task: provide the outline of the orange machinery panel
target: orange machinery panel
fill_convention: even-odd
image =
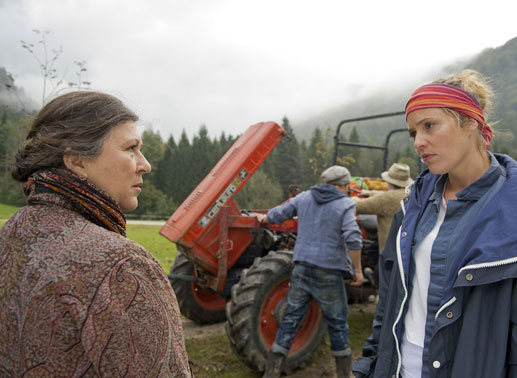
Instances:
[[[221,231],[220,224],[229,224],[225,221],[221,222],[221,207],[229,207],[228,212],[230,216],[241,217],[241,212],[233,197],[242,188],[263,162],[282,138],[287,134],[283,128],[274,122],[265,122],[251,126],[238,139],[208,174],[170,217],[160,231],[163,236],[183,247],[191,261],[206,270],[216,275],[218,271],[218,260],[217,255],[220,250]],[[229,226],[227,231],[228,269],[232,266],[253,240],[250,227],[233,227]],[[252,225],[255,220],[248,223]]]

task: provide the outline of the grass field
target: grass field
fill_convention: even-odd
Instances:
[[[11,217],[18,209],[18,207],[9,205],[1,204],[0,202],[0,219],[7,219]]]
[[[160,263],[166,273],[169,273],[171,265],[173,264],[177,253],[176,245],[158,233],[161,227],[161,226],[140,225],[128,224],[127,227],[127,236],[128,238],[137,242],[149,251]]]

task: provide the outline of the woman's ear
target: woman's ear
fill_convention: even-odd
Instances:
[[[464,127],[470,130],[476,130],[479,126],[477,121],[472,118],[467,118],[465,122],[464,123]]]
[[[73,154],[65,153],[63,156],[63,161],[66,168],[71,171],[77,174],[82,176],[87,177],[87,173],[85,164],[84,163],[84,159],[86,159],[82,156],[77,154]]]

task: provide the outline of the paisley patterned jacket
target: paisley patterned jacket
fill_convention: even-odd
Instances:
[[[191,377],[182,331],[181,319],[175,295],[162,268],[156,260],[143,247],[120,235],[95,225],[73,210],[72,205],[55,193],[36,194],[38,204],[29,205],[19,210],[0,230],[0,376],[17,377]]]

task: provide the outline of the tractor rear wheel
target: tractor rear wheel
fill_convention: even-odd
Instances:
[[[292,263],[292,251],[275,251],[262,258],[256,258],[252,266],[244,271],[238,284],[233,286],[231,298],[226,307],[226,313],[227,319],[226,330],[232,348],[239,358],[252,368],[261,371],[265,368],[266,356],[273,343],[287,305],[287,294],[289,286]],[[283,367],[283,371],[288,374],[294,369],[303,365],[306,360],[312,355],[325,338],[327,327],[323,319],[321,311],[313,300],[304,318]]]
[[[218,323],[226,320],[225,307],[227,301],[211,289],[200,287],[194,282],[181,279],[170,279],[170,282],[176,295],[180,310],[183,315],[188,318],[199,324],[209,324]],[[188,258],[180,253],[178,253],[175,261],[170,271],[171,275],[188,276],[195,276],[194,267]]]

